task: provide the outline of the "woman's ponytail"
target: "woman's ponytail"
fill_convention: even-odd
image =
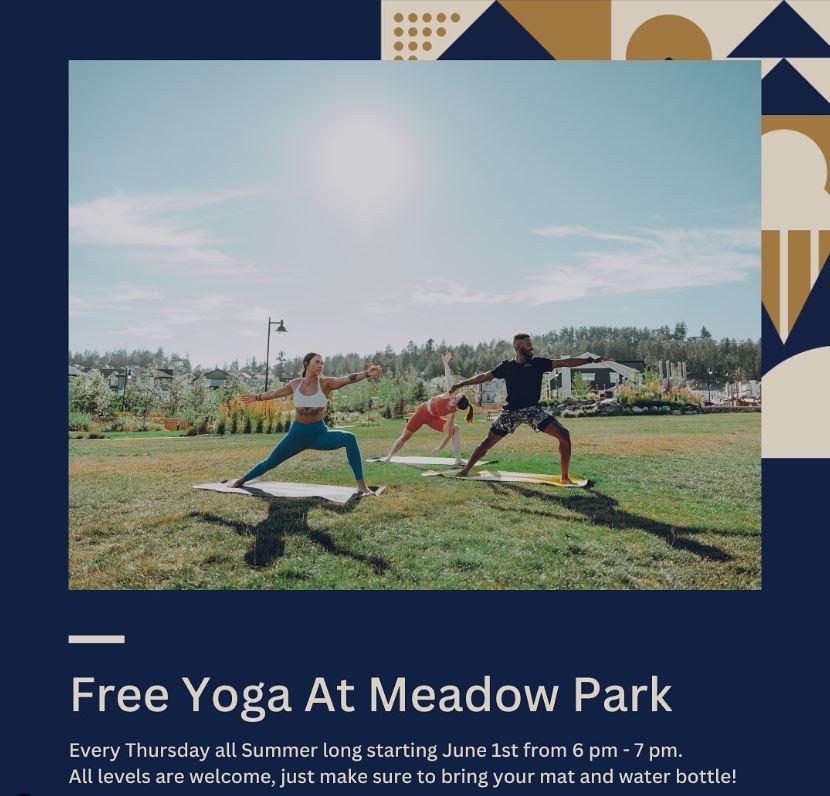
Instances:
[[[472,405],[466,397],[462,396],[458,403],[458,407],[463,410],[466,409],[467,411],[466,418],[466,422],[472,425],[474,416],[474,410]]]

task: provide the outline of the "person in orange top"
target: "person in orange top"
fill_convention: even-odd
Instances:
[[[442,356],[444,367],[447,391],[419,405],[407,423],[405,428],[384,461],[388,462],[422,426],[426,425],[444,435],[442,441],[431,453],[438,453],[451,439],[454,446],[456,465],[462,466],[460,428],[454,423],[457,410],[467,411],[466,421],[472,424],[474,411],[468,399],[460,394],[451,394],[449,391],[452,386],[452,375],[449,365],[452,354],[446,351]]]

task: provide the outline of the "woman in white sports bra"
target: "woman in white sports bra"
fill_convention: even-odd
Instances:
[[[330,430],[323,421],[329,393],[369,377],[378,377],[382,372],[379,366],[372,364],[364,371],[343,377],[323,377],[323,358],[313,351],[303,358],[303,375],[281,387],[264,393],[244,395],[241,399],[244,403],[294,395],[295,417],[289,431],[268,457],[256,465],[242,477],[233,482],[233,487],[240,487],[250,480],[256,478],[304,450],[330,450],[346,448],[347,458],[361,494],[374,495],[364,482],[361,456],[355,435],[349,432]]]

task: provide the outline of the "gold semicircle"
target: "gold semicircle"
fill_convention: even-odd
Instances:
[[[661,15],[650,19],[639,26],[632,35],[627,45],[626,60],[711,60],[712,56],[711,46],[705,33],[693,21],[678,15]]]

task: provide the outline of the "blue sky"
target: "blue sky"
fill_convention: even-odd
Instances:
[[[469,342],[509,336],[516,326],[539,332],[567,325],[597,324],[655,326],[684,319],[694,333],[704,324],[717,336],[759,337],[760,66],[753,62],[348,62],[75,62],[70,65],[70,348],[163,347],[207,366],[264,354],[266,316],[284,318],[289,331],[277,343],[290,355],[307,352],[368,351],[428,339]]]

